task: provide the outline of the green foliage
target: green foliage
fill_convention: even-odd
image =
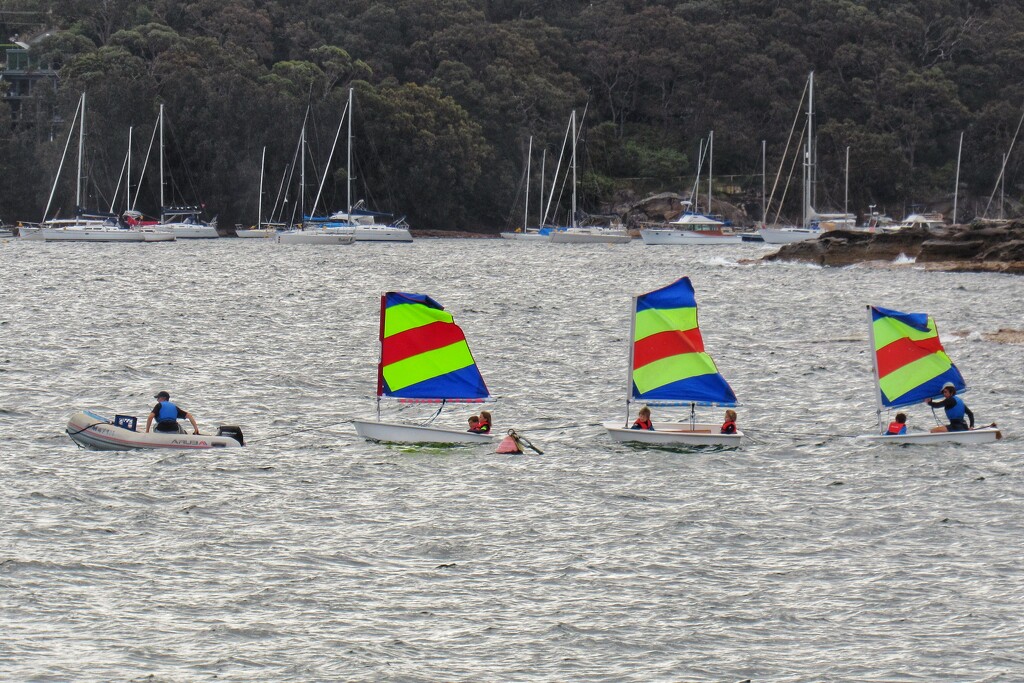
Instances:
[[[204,201],[223,223],[254,222],[261,147],[267,146],[267,183],[291,162],[307,107],[310,174],[318,180],[326,172],[325,202],[340,208],[346,178],[337,160],[323,168],[350,86],[356,84],[356,153],[358,193],[374,207],[409,215],[414,227],[499,229],[516,203],[528,136],[534,136],[535,166],[541,150],[557,156],[570,110],[587,108],[580,155],[583,208],[593,213],[625,188],[657,185],[677,191],[679,177],[693,175],[698,140],[715,130],[715,174],[749,176],[759,173],[761,140],[768,142],[770,172],[777,165],[791,127],[804,125],[798,105],[808,72],[815,70],[819,209],[838,208],[843,198],[845,150],[849,147],[851,209],[948,200],[960,134],[966,132],[960,190],[964,207],[988,198],[1015,130],[1024,98],[1024,8],[1015,0],[786,0],[570,0],[554,3],[531,0],[398,0],[394,2],[311,0],[5,0],[0,31],[27,39],[45,28],[53,34],[31,50],[61,68],[58,92],[39,87],[17,110],[0,105],[0,216],[36,219],[48,194],[76,102],[84,90],[89,103],[87,140],[91,202],[110,198],[126,150],[128,126],[135,126],[138,165],[161,102],[169,120],[171,190],[184,201]],[[1007,161],[1008,195],[1024,196],[1024,152],[1014,152]],[[155,211],[158,189],[152,168],[142,183],[143,211]]]

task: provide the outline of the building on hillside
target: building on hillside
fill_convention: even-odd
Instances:
[[[43,60],[34,48],[52,34],[52,30],[46,30],[24,39],[16,36],[6,45],[4,66],[0,71],[0,96],[10,107],[13,126],[18,126],[29,121],[26,115],[28,103],[42,94],[41,89],[47,89],[51,92],[56,92],[58,80],[58,72],[51,63]],[[48,117],[52,124],[53,114]]]

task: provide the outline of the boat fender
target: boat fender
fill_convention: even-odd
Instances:
[[[242,431],[239,426],[224,425],[218,427],[217,436],[225,436],[236,440],[241,446],[245,445]]]
[[[522,454],[523,452],[522,446],[516,433],[510,429],[507,436],[504,437],[498,446],[496,452],[500,454]]]

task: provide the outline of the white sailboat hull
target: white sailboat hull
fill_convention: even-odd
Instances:
[[[236,236],[240,238],[266,238],[273,237],[277,231],[272,228],[266,228],[260,229],[254,228],[252,229],[235,229]]]
[[[546,234],[542,234],[535,232],[501,232],[499,237],[510,240],[533,241],[550,241],[550,235]]]
[[[196,435],[183,433],[139,432],[116,426],[104,417],[90,411],[83,411],[72,415],[67,424],[67,433],[74,442],[83,447],[97,450],[120,451],[142,449],[174,449],[197,450],[243,446],[231,437],[204,434]]]
[[[645,245],[701,245],[724,244],[737,244],[743,241],[741,236],[737,234],[709,234],[698,231],[652,228],[641,230],[641,236]]]
[[[942,443],[953,443],[970,444],[991,443],[1002,438],[1000,430],[992,426],[957,432],[938,432],[934,433],[928,432],[910,433],[902,435],[864,435],[858,438],[874,441],[895,444],[915,444],[922,445]]]
[[[178,239],[210,239],[219,237],[216,227],[207,225],[200,225],[184,223],[162,223],[157,226],[157,230],[163,232],[170,232]]]
[[[621,443],[638,443],[665,446],[713,446],[740,447],[744,434],[738,430],[736,434],[721,434],[719,424],[685,423],[657,423],[654,430],[634,430],[624,426],[621,421],[603,423],[612,440]]]
[[[115,228],[81,228],[70,227],[66,228],[43,228],[39,231],[42,239],[47,242],[145,242],[145,236],[139,231]]]
[[[616,244],[628,244],[632,239],[627,233],[616,231],[580,228],[571,228],[566,230],[553,231],[549,238],[552,243],[571,244],[588,244],[593,243]]]
[[[762,228],[758,230],[765,243],[772,244],[785,244],[799,242],[817,238],[821,234],[821,231],[807,228]]]
[[[276,237],[277,244],[307,244],[330,245],[348,245],[353,244],[355,240],[352,234],[331,233],[319,231],[291,231],[278,233]]]
[[[408,228],[392,226],[356,226],[354,233],[354,237],[356,242],[369,241],[408,242],[412,242],[413,238]]]
[[[364,438],[376,441],[396,443],[427,444],[476,444],[491,443],[495,440],[492,434],[483,434],[438,427],[422,426],[372,421],[354,420],[353,424],[358,435]]]

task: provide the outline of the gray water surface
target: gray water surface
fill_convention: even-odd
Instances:
[[[980,333],[1024,326],[1024,280],[1005,276],[929,273],[915,267],[822,269],[801,265],[740,263],[768,252],[764,246],[665,247],[539,244],[484,240],[420,240],[410,245],[281,246],[256,239],[138,245],[0,243],[0,679],[19,681],[196,681],[311,680],[464,681],[1024,681],[1024,570],[1022,566],[1024,379],[1020,347],[986,342]],[[496,430],[514,426],[544,450],[544,455],[500,456],[487,446],[445,450],[378,445],[358,439],[346,419],[373,416],[380,292],[393,289],[431,294],[464,329],[492,394]],[[738,451],[678,452],[613,445],[598,422],[623,418],[630,295],[662,286],[685,274],[695,283],[705,344],[741,400],[739,425],[753,438]],[[855,440],[877,423],[866,338],[866,303],[933,314],[951,356],[974,388],[964,396],[982,423],[998,421],[1007,438],[991,446],[892,447]],[[205,428],[240,423],[251,443],[246,449],[211,452],[95,452],[78,449],[62,431],[69,414],[83,408],[144,416],[163,388]],[[392,418],[426,420],[432,408],[387,406]],[[461,427],[473,407],[451,407],[438,422]],[[925,407],[911,409],[911,427],[930,428],[933,416]],[[722,419],[717,407],[699,411],[709,422]],[[653,421],[680,415],[656,408]]]

